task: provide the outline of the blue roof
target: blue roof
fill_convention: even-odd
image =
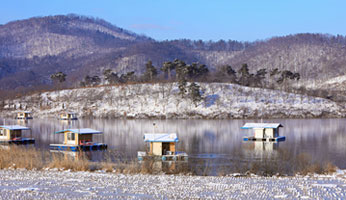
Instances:
[[[158,134],[154,133],[152,134],[144,134],[144,141],[147,142],[178,142],[178,138],[176,133],[162,133]]]
[[[246,129],[261,128],[273,128],[284,127],[279,123],[247,123],[242,127],[240,128],[242,129]]]
[[[30,130],[30,128],[22,126],[16,125],[0,125],[1,128],[12,130]]]
[[[103,132],[92,129],[88,128],[82,128],[80,129],[67,129],[56,132],[54,133],[63,133],[67,131],[68,131],[79,134],[100,134]]]

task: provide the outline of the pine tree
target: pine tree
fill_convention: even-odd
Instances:
[[[179,89],[179,93],[183,99],[183,97],[184,97],[187,91],[186,92],[186,88],[187,84],[186,79],[182,79],[180,81],[179,79],[178,85],[179,83],[178,87]]]
[[[157,74],[157,71],[155,67],[153,66],[152,61],[149,60],[146,64],[146,70],[144,74],[144,79],[147,81],[152,81],[156,78]]]
[[[191,100],[192,100],[196,107],[197,107],[197,103],[201,101],[202,99],[202,97],[200,93],[200,86],[193,82],[189,85],[188,92],[189,96]]]
[[[245,86],[249,86],[250,84],[250,80],[252,76],[253,75],[249,73],[248,65],[247,64],[243,64],[241,68],[238,72],[240,74],[239,81],[240,84]]]
[[[61,83],[65,81],[66,80],[66,76],[68,76],[62,72],[58,72],[56,73],[51,75],[50,77],[52,80],[53,81]]]
[[[164,62],[162,69],[161,67],[161,71],[163,71],[166,75],[167,73],[167,77],[169,81],[171,78],[171,71],[174,70],[175,66],[172,62]]]

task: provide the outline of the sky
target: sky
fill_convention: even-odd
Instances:
[[[11,21],[40,16],[67,14],[75,14],[94,17],[103,19],[119,27],[160,40],[182,39],[183,38],[196,40],[200,39],[217,41],[221,39],[226,40],[251,41],[267,39],[272,37],[300,33],[323,33],[335,35],[346,35],[346,0],[340,0],[97,0],[1,0],[0,7],[0,24],[5,24]]]

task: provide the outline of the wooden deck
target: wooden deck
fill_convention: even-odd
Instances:
[[[75,151],[73,152],[80,151],[88,151],[103,150],[107,149],[107,144],[99,143],[94,143],[90,145],[74,145],[56,144],[50,144],[50,148],[51,150],[66,151]]]
[[[0,140],[0,144],[13,144],[20,145],[33,144],[35,143],[35,139],[31,138],[22,138],[18,140]]]
[[[187,161],[188,159],[188,154],[187,154],[184,152],[178,152],[174,155],[163,155],[159,156],[155,155],[147,155],[147,153],[145,152],[138,152],[138,159],[139,161],[143,161],[145,159],[150,159],[166,161]]]
[[[59,118],[57,119],[67,121],[72,120],[78,120],[78,118],[76,117],[74,118]]]
[[[285,138],[285,136],[281,136],[273,138],[256,138],[252,136],[250,137],[244,137],[243,140],[246,141],[261,141],[272,142],[276,142],[285,141],[286,136]]]
[[[33,117],[15,117],[15,119],[19,119],[24,120],[33,119]]]

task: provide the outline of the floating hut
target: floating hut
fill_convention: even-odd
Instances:
[[[77,119],[77,114],[73,112],[62,112],[61,114],[60,112],[59,119],[62,120],[77,120],[78,118]]]
[[[107,149],[107,144],[101,143],[96,143],[92,141],[94,133],[95,134],[102,134],[102,132],[88,128],[84,128],[80,129],[67,129],[60,131],[56,132],[56,134],[64,134],[64,143],[62,144],[50,144],[50,149],[55,150],[64,150],[75,151],[100,150]]]
[[[17,114],[15,118],[18,119],[22,119],[26,120],[29,119],[33,119],[32,115],[30,111],[20,111],[18,112],[17,113]]]
[[[240,128],[245,129],[253,129],[254,131],[254,136],[246,137],[243,138],[244,141],[263,141],[274,142],[283,141],[285,140],[285,136],[279,136],[279,128],[282,127],[284,127],[279,123],[247,123],[242,127]]]
[[[31,138],[26,138],[22,137],[22,131],[25,130],[30,130],[30,128],[22,126],[16,125],[0,125],[0,143],[3,144],[31,144],[35,143],[35,139]]]
[[[138,160],[142,160],[147,157],[151,158],[150,157],[162,159],[163,161],[168,160],[187,160],[188,156],[185,152],[180,152],[176,151],[176,143],[179,141],[176,133],[163,133],[159,134],[144,134],[144,141],[148,143],[147,147],[146,152],[141,152],[143,151],[138,152]]]

